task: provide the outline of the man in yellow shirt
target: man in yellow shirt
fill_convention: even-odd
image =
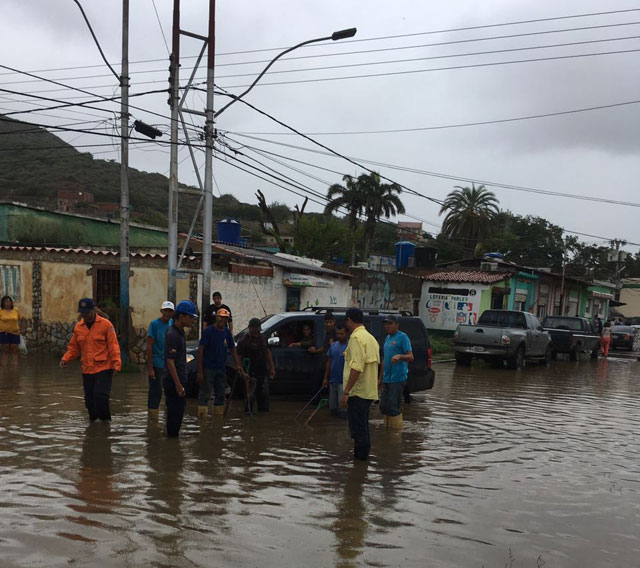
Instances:
[[[370,452],[370,439],[369,420],[371,403],[378,399],[378,370],[380,359],[380,350],[378,342],[364,327],[362,310],[355,308],[349,308],[346,313],[345,324],[351,335],[344,354],[345,360],[343,380],[343,388],[342,407],[348,409],[348,420],[350,435],[354,442],[354,459],[359,460],[367,460]]]

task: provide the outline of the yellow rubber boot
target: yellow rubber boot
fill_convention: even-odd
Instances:
[[[213,407],[213,415],[216,416],[223,416],[224,414],[224,405],[216,405],[214,406]]]
[[[198,419],[201,419],[206,420],[208,416],[208,406],[198,406]]]
[[[388,423],[389,429],[396,430],[401,430],[403,427],[403,418],[402,414],[400,414],[396,416],[389,416],[388,419]]]
[[[148,409],[148,417],[150,421],[157,422],[159,418],[159,409]]]

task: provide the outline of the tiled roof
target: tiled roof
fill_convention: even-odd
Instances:
[[[479,283],[492,284],[506,279],[512,276],[510,272],[494,272],[475,270],[457,271],[437,272],[424,276],[424,279],[428,281],[450,282],[471,283]]]
[[[0,250],[24,252],[64,253],[82,255],[109,256],[118,257],[120,253],[114,249],[108,250],[95,250],[87,248],[70,248],[56,247],[34,246],[6,245],[0,245]],[[158,259],[163,259],[167,257],[167,254],[158,253],[132,252],[130,256],[134,257]]]

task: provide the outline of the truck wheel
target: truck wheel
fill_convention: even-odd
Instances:
[[[464,366],[470,366],[472,361],[472,355],[471,355],[464,353],[460,353],[456,352],[455,355],[455,360],[457,365]]]
[[[572,361],[577,361],[578,359],[578,348],[576,347],[569,352],[569,360]]]
[[[558,352],[554,350],[552,350],[551,353],[551,360],[557,360]]]
[[[596,344],[592,350],[590,355],[591,359],[598,359],[600,348],[599,344]]]
[[[520,369],[523,365],[524,361],[525,349],[523,345],[520,345],[517,350],[514,356],[508,359],[507,364],[508,368],[513,369]]]

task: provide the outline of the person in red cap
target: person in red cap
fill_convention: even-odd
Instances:
[[[78,309],[81,319],[76,323],[66,351],[60,361],[60,367],[65,368],[70,361],[79,357],[81,358],[85,404],[91,421],[98,419],[105,421],[111,420],[110,405],[110,396],[113,374],[121,369],[121,361],[120,350],[115,330],[110,321],[97,314],[93,300],[89,298],[80,299]]]

